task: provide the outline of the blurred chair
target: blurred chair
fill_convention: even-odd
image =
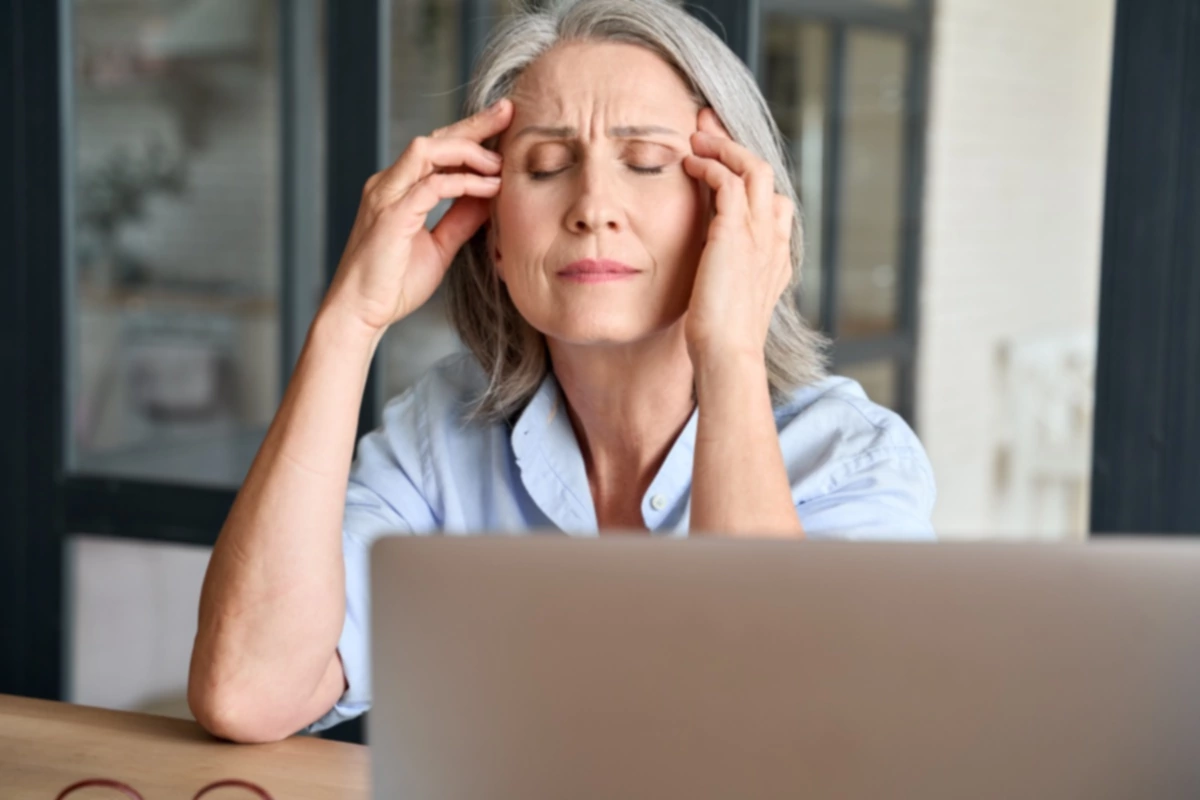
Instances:
[[[235,331],[231,320],[213,315],[172,315],[161,312],[126,316],[122,340],[130,412],[136,417],[136,424],[146,426],[154,437],[194,431],[197,426],[233,426],[237,420],[238,392],[234,352]]]
[[[999,406],[1002,418],[997,477],[1011,512],[1010,519],[1027,538],[1087,538],[1096,348],[1096,331],[1080,331],[1062,334],[1014,339],[1002,342],[1000,349],[1001,396]]]

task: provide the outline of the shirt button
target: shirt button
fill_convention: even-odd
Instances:
[[[665,496],[661,494],[655,494],[651,499],[650,504],[652,509],[656,511],[660,511],[667,506],[667,500]]]

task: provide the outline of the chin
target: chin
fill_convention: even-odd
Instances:
[[[615,346],[636,344],[666,333],[678,319],[638,316],[627,313],[620,314],[584,314],[547,320],[544,325],[538,320],[531,320],[531,324],[548,338],[570,345],[581,346]]]

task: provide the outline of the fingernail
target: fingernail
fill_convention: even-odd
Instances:
[[[488,109],[488,113],[497,113],[500,109],[505,98],[501,98],[494,102]]]

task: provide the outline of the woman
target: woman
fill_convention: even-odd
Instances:
[[[199,721],[218,736],[251,743],[335,724],[368,708],[366,551],[374,537],[398,533],[558,530],[577,535],[624,532],[835,538],[932,538],[933,474],[918,440],[898,416],[869,402],[857,383],[823,376],[820,339],[798,317],[793,298],[802,256],[802,232],[778,134],[751,74],[705,26],[665,0],[581,0],[519,17],[500,30],[478,65],[466,119],[414,141],[392,166],[368,180],[356,223],[282,403],[217,542],[205,582],[189,683],[189,702]],[[447,272],[452,317],[471,354],[449,360],[385,408],[383,427],[362,439],[352,466],[355,426],[369,361],[385,330],[429,299]],[[424,227],[427,214],[445,198],[458,198],[432,232]]]

